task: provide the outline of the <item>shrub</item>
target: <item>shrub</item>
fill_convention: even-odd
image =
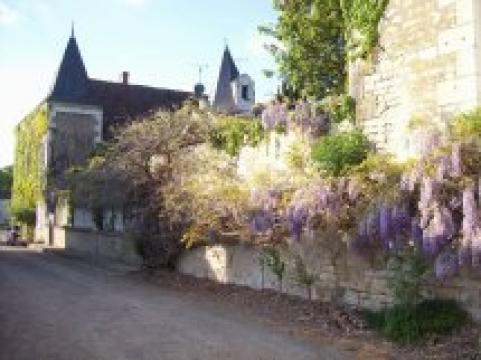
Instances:
[[[410,344],[415,343],[429,336],[449,335],[454,331],[460,328],[469,321],[469,315],[456,301],[440,299],[425,300],[417,305],[396,305],[390,309],[377,312],[366,312],[365,317],[369,327],[380,332],[387,338],[398,343],[405,344]]]
[[[300,255],[295,255],[294,269],[295,271],[293,280],[299,285],[304,287],[306,289],[309,300],[313,299],[312,298],[312,286],[314,285],[316,277],[315,277],[314,273],[311,273]]]
[[[355,99],[348,95],[344,94],[339,96],[331,96],[326,98],[322,106],[331,116],[333,123],[340,123],[346,120],[354,123],[355,118],[356,108],[356,104]]]
[[[470,112],[462,114],[455,119],[451,126],[451,135],[454,139],[458,140],[469,139],[473,137],[477,137],[481,136],[481,108],[478,108]]]
[[[231,156],[237,156],[242,145],[247,144],[255,146],[263,139],[264,133],[260,120],[253,118],[247,118],[227,117],[218,120],[214,127],[209,133],[209,139],[212,146],[217,149],[226,151]]]
[[[360,132],[353,132],[349,133],[342,133],[322,138],[312,149],[312,157],[314,162],[322,172],[323,170],[330,175],[338,176],[344,173],[350,168],[363,162],[367,157],[369,150],[369,143],[366,137]]]
[[[391,275],[388,280],[388,286],[392,293],[396,304],[409,306],[410,305],[415,305],[422,301],[422,287],[425,274],[428,268],[426,260],[421,255],[418,251],[413,248],[408,248],[392,256],[388,263],[388,270],[390,271]]]
[[[25,208],[21,208],[23,209],[15,209],[13,213],[14,214],[12,214],[16,221],[22,224],[29,226],[34,226],[36,221],[36,214],[35,209]]]
[[[281,258],[279,250],[271,246],[264,247],[260,255],[260,263],[268,267],[276,277],[278,281],[279,287],[279,291],[283,292],[282,291],[282,286],[284,275],[286,269],[285,262]]]
[[[134,243],[136,253],[143,259],[143,267],[152,269],[163,268],[174,269],[179,255],[180,255],[182,248],[180,242],[178,241],[179,235],[175,233],[151,234],[145,231],[130,233],[128,236]]]

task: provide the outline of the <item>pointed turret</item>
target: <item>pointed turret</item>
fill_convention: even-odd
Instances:
[[[227,112],[232,110],[235,105],[234,103],[234,99],[231,85],[232,81],[239,77],[239,72],[235,64],[229,49],[226,45],[223,56],[219,74],[213,106],[219,111]]]
[[[48,98],[49,101],[66,102],[70,103],[91,104],[91,100],[90,81],[88,77],[86,69],[82,59],[78,45],[74,35],[74,31],[72,26],[72,33],[64,53],[53,88]]]

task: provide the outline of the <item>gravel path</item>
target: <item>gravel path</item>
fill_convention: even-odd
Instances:
[[[242,313],[238,313],[207,300],[184,296],[180,290],[162,288],[143,281],[120,270],[92,268],[89,264],[52,255],[19,248],[11,249],[0,247],[0,360],[57,360],[134,359],[138,360],[205,359],[293,360],[310,359],[323,360],[351,359],[353,354],[345,353],[330,346],[297,338]]]

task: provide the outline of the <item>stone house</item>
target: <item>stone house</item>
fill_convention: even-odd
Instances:
[[[84,209],[70,209],[55,198],[54,192],[65,188],[66,171],[72,167],[84,165],[97,144],[112,137],[112,129],[158,109],[170,110],[181,107],[184,101],[194,95],[190,92],[130,84],[128,72],[123,71],[119,82],[112,82],[91,78],[87,73],[75,36],[73,32],[68,42],[52,89],[45,101],[47,108],[47,131],[43,140],[42,158],[44,174],[49,174],[47,188],[52,189],[45,193],[44,199],[37,204],[36,239],[53,242],[49,232],[52,227],[66,225],[70,220],[72,227],[85,228],[93,228],[92,213]],[[107,223],[112,224],[112,231],[122,231],[122,214],[111,214],[106,212],[106,219],[118,215],[116,221]]]
[[[45,117],[46,129],[39,143],[38,159],[33,159],[27,167],[28,173],[37,173],[37,162],[43,180],[39,181],[43,198],[36,205],[36,226],[35,237],[38,242],[54,243],[53,229],[68,226],[78,229],[90,230],[95,228],[91,210],[72,207],[56,195],[66,187],[66,173],[71,168],[85,165],[97,144],[112,139],[112,128],[127,124],[135,119],[160,109],[173,110],[181,107],[185,101],[193,97],[198,99],[201,105],[209,106],[207,97],[204,93],[205,87],[200,83],[196,84],[193,92],[184,91],[133,84],[129,83],[129,72],[123,71],[118,82],[103,81],[89,76],[72,28],[72,33],[69,39],[52,88],[45,100],[25,119],[16,127],[23,132],[23,136],[33,136],[29,131],[27,124],[36,113],[41,113]],[[231,114],[246,113],[250,112],[254,104],[254,82],[248,75],[239,73],[227,46],[222,60],[213,108],[218,111]],[[104,229],[113,232],[122,232],[124,228],[124,215],[121,209],[106,209],[103,214]]]

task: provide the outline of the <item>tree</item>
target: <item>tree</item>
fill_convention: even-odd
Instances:
[[[154,261],[154,256],[163,258],[161,266],[171,261],[171,253],[175,252],[180,238],[179,231],[184,226],[183,219],[170,217],[165,205],[167,193],[180,184],[175,183],[174,171],[178,156],[188,149],[207,141],[209,130],[209,118],[201,113],[195,113],[185,110],[174,112],[158,112],[133,122],[128,126],[118,130],[112,142],[106,145],[102,155],[92,158],[88,167],[84,169],[72,169],[70,179],[70,188],[74,205],[92,209],[96,213],[101,213],[100,208],[127,208],[135,213],[130,229],[140,242],[139,253],[149,256],[148,262]]]
[[[274,56],[277,63],[281,77],[292,87],[294,91],[304,96],[320,99],[330,94],[337,94],[343,92],[346,77],[345,50],[343,19],[339,0],[292,0],[288,1],[274,0],[274,7],[279,13],[277,24],[266,26],[262,26],[258,29],[263,33],[272,36],[276,41],[266,46]]]
[[[0,198],[10,198],[11,196],[11,191],[13,179],[13,175],[12,166],[8,166],[0,170]]]
[[[319,100],[328,95],[344,93],[345,89],[348,62],[358,58],[368,58],[378,41],[378,26],[389,0],[273,0],[274,7],[278,12],[278,19],[276,24],[258,27],[261,32],[271,37],[275,40],[265,47],[273,54],[277,63],[279,74],[283,80],[283,90],[288,89],[287,95],[307,96]]]

